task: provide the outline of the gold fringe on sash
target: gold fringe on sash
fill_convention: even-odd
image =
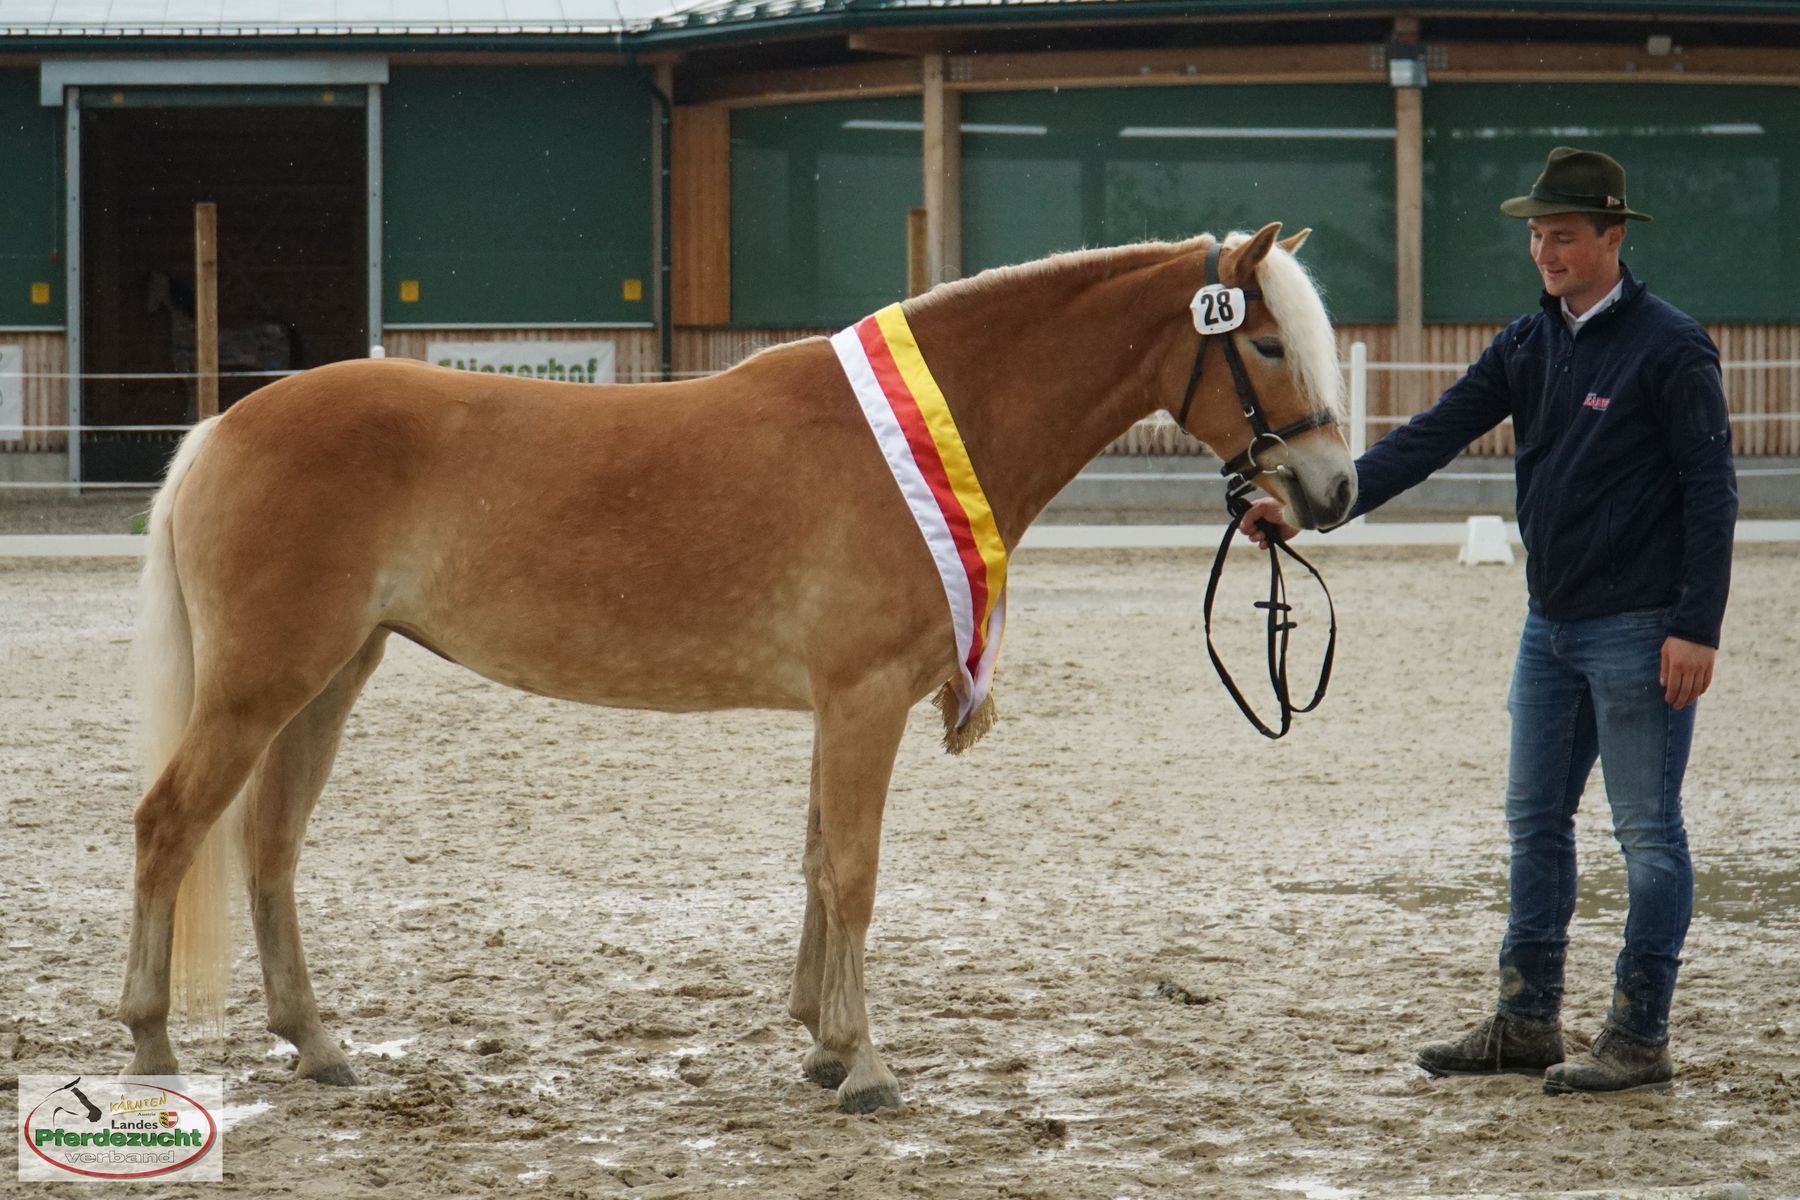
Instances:
[[[982,739],[997,723],[999,716],[992,688],[961,729],[955,725],[960,705],[955,689],[948,681],[940,689],[933,700],[944,721],[945,729],[943,744],[948,753],[959,755]]]

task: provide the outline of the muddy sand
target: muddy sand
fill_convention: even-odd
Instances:
[[[301,865],[300,910],[321,1005],[366,1082],[346,1091],[291,1078],[292,1051],[267,1033],[246,922],[223,1042],[178,1026],[183,1068],[227,1078],[226,1184],[146,1187],[155,1196],[889,1197],[1384,1196],[1743,1183],[1754,1197],[1800,1196],[1800,557],[1789,547],[1742,547],[1717,684],[1704,703],[1686,800],[1699,892],[1674,1019],[1678,1086],[1664,1095],[1548,1098],[1530,1078],[1431,1081],[1410,1064],[1415,1042],[1474,1023],[1488,1007],[1503,916],[1505,690],[1523,605],[1522,567],[1458,568],[1452,550],[1320,550],[1344,627],[1335,684],[1323,707],[1280,744],[1253,735],[1211,674],[1199,638],[1200,554],[1029,551],[1016,559],[996,732],[961,760],[938,750],[935,712],[921,704],[895,773],[868,965],[872,1023],[908,1105],[873,1117],[846,1117],[798,1072],[807,1037],[784,1013],[804,897],[799,865],[811,723],[793,714],[658,715],[582,708],[501,689],[396,639],[352,720]],[[114,1020],[129,913],[134,711],[124,690],[135,563],[13,561],[0,568],[0,1070],[23,1073],[119,1071],[129,1060],[128,1036]],[[1584,882],[1570,956],[1568,1028],[1581,1039],[1599,1028],[1623,916],[1623,882],[1596,774],[1580,824]],[[1244,560],[1227,606],[1228,654],[1253,676],[1256,566]],[[6,1161],[0,1194],[88,1195],[76,1185],[17,1185]]]

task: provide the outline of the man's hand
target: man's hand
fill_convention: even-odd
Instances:
[[[1282,503],[1268,496],[1253,502],[1239,523],[1239,527],[1243,534],[1260,547],[1266,547],[1269,539],[1259,524],[1264,522],[1275,531],[1276,540],[1283,542],[1289,540],[1300,530],[1281,521]]]
[[[1665,702],[1676,709],[1682,709],[1694,703],[1709,688],[1712,678],[1716,651],[1710,647],[1671,636],[1662,645],[1659,682],[1665,687]]]

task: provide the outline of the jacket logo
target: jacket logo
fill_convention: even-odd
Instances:
[[[1583,402],[1583,407],[1600,411],[1605,411],[1611,403],[1611,398],[1598,395],[1597,393],[1589,392]]]

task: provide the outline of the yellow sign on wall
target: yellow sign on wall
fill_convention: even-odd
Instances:
[[[643,296],[643,283],[641,279],[632,278],[623,280],[622,287],[622,298],[628,302],[636,302],[641,300]]]
[[[417,303],[420,298],[420,285],[418,280],[401,280],[399,287],[399,297],[402,303]]]
[[[31,304],[36,305],[48,305],[51,301],[51,285],[47,282],[33,282],[30,286]]]

